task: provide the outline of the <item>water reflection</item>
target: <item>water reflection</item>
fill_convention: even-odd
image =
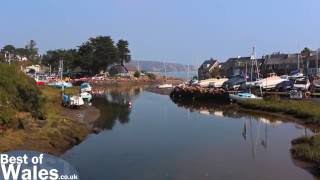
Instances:
[[[122,124],[127,124],[130,120],[129,116],[131,112],[131,102],[144,90],[140,87],[137,87],[128,89],[120,88],[110,88],[106,89],[100,88],[94,90],[100,92],[100,95],[95,96],[93,103],[94,106],[100,110],[100,116],[98,120],[94,123],[94,127],[103,129],[107,129],[109,130],[113,128],[117,121]]]
[[[276,115],[262,114],[258,112],[251,111],[247,111],[240,108],[234,104],[226,103],[217,103],[201,102],[201,103],[190,101],[174,101],[177,106],[183,108],[188,109],[188,112],[197,112],[203,115],[221,117],[226,117],[232,120],[240,119],[245,122],[242,127],[241,134],[239,132],[239,136],[242,136],[244,143],[250,146],[252,158],[255,159],[259,148],[263,149],[267,149],[270,143],[268,137],[272,129],[286,122],[284,119]],[[298,124],[294,127],[301,131],[301,136],[311,136],[318,132],[318,128],[308,128]]]

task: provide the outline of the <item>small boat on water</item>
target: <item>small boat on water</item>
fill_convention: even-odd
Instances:
[[[92,90],[92,86],[88,83],[82,83],[80,86],[80,91],[83,92],[91,92]]]
[[[64,87],[65,88],[69,88],[73,86],[72,83],[63,81],[57,81],[53,82],[47,84],[50,86],[54,86],[52,87],[60,88]]]
[[[209,78],[211,79],[207,79],[199,81],[199,85],[202,87],[211,87],[218,88],[222,87],[223,84],[227,81],[228,81],[228,78]]]
[[[162,89],[173,88],[173,85],[171,84],[160,84],[162,85],[158,85],[157,88]]]
[[[238,93],[234,94],[230,94],[229,97],[231,101],[239,101],[248,100],[252,100],[256,99],[257,100],[261,100],[262,98],[263,97],[259,97],[251,93]]]
[[[86,92],[82,92],[81,91],[80,96],[83,100],[87,102],[91,102],[91,101],[93,97],[91,93]]]

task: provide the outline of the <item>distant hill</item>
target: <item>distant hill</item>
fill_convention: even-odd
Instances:
[[[141,71],[142,70],[149,72],[164,72],[164,65],[165,63],[167,73],[168,72],[180,72],[187,71],[188,69],[188,65],[181,64],[177,63],[172,63],[164,62],[166,63],[155,61],[131,61],[131,62],[127,64],[132,65],[138,67],[138,63]],[[197,69],[195,66],[191,65],[189,65],[189,70],[192,71],[197,71]]]

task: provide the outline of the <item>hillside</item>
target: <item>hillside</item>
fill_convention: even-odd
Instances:
[[[27,112],[31,113],[35,117],[43,116],[41,115],[43,99],[41,96],[41,93],[33,80],[20,71],[17,67],[13,65],[9,66],[8,64],[4,64],[0,63],[0,115],[1,113],[0,119],[1,123],[9,123],[17,112]]]
[[[163,72],[164,70],[164,65],[165,63],[166,67],[167,72],[178,72],[187,71],[188,69],[188,65],[185,65],[177,63],[172,63],[164,62],[166,63],[155,61],[131,61],[131,62],[127,64],[131,65],[135,65],[137,67],[139,63],[140,69],[141,70],[142,70],[150,72]],[[191,71],[195,71],[197,70],[195,66],[191,65],[189,67],[190,72]]]

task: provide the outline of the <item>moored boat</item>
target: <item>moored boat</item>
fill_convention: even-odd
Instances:
[[[228,81],[228,78],[209,78],[211,79],[207,79],[199,81],[199,85],[202,87],[213,87],[218,88],[222,87],[223,84],[227,81]]]
[[[230,94],[229,97],[231,101],[239,101],[248,100],[252,100],[256,99],[257,100],[261,100],[262,98],[263,97],[259,97],[251,93],[238,93],[234,94]]]
[[[160,84],[162,85],[158,85],[157,88],[164,89],[169,88],[173,88],[173,85],[171,84]]]
[[[270,89],[274,88],[279,84],[284,81],[286,81],[286,79],[282,78],[279,76],[278,76],[274,73],[270,73],[268,77],[257,81],[255,84],[255,86],[259,87],[263,89]]]
[[[69,88],[73,86],[72,83],[63,81],[57,81],[53,82],[47,84],[50,86],[54,86],[52,87],[60,88],[64,87],[65,88]]]
[[[91,92],[92,90],[92,86],[88,83],[82,83],[80,86],[80,91],[83,92]]]

